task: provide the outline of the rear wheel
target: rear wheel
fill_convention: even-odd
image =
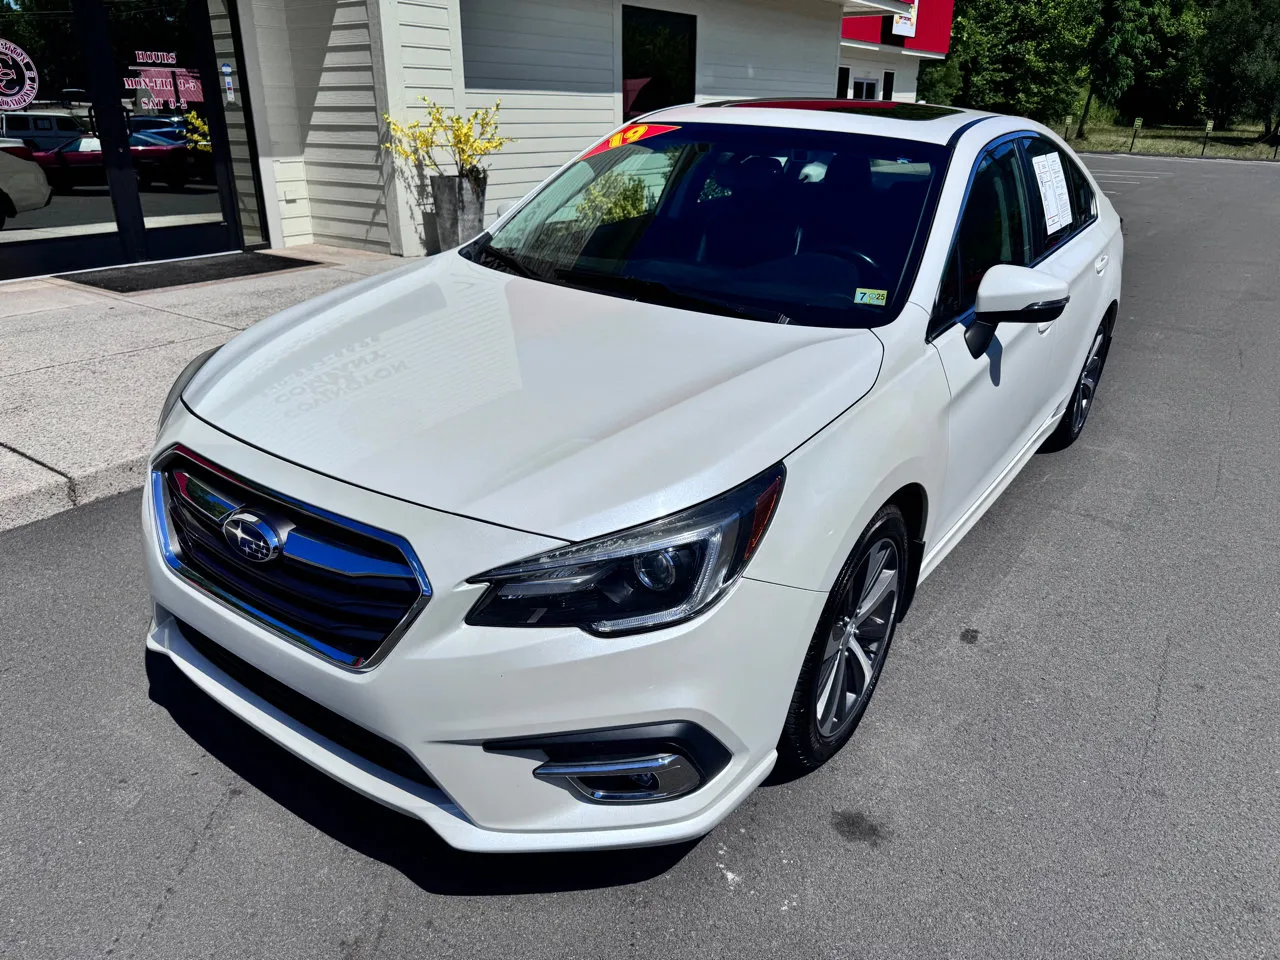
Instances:
[[[800,774],[820,767],[844,746],[861,720],[880,677],[894,631],[908,567],[908,539],[904,517],[895,505],[883,507],[867,527],[833,587],[803,664],[778,747],[780,768]]]
[[[1111,340],[1110,322],[1104,318],[1096,331],[1066,410],[1058,425],[1042,446],[1043,451],[1052,452],[1064,449],[1074,443],[1083,430],[1093,406]]]

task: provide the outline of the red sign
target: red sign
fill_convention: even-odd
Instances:
[[[200,78],[194,73],[182,68],[174,69],[174,74],[177,84],[179,98],[189,103],[198,103],[204,100]]]
[[[679,126],[656,124],[633,124],[624,127],[582,155],[579,159],[586,159],[590,157],[621,146],[638,142],[644,139],[679,129]]]

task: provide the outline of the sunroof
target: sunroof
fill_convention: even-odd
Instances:
[[[702,105],[708,107],[723,107],[813,110],[854,114],[882,116],[898,120],[927,121],[960,113],[958,109],[936,105],[888,101],[833,99],[774,99],[723,101]]]

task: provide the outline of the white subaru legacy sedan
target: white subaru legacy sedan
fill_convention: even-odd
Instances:
[[[865,712],[913,593],[1040,448],[1070,445],[1086,424],[1109,348],[1121,290],[1121,220],[1078,159],[1051,131],[1027,120],[910,103],[770,100],[669,108],[625,127],[569,163],[472,243],[281,312],[185,369],[164,406],[143,511],[154,619],[146,643],[242,720],[355,791],[428,822],[452,846],[481,852],[611,848],[678,841],[707,833],[778,766],[800,772],[821,766],[847,742]]]

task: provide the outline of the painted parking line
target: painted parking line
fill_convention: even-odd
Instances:
[[[1100,183],[1142,185],[1143,181],[1135,180],[1125,180],[1111,179],[1095,176],[1095,180]]]
[[[1226,157],[1207,157],[1113,153],[1077,152],[1085,161],[1104,162],[1131,162],[1136,163],[1155,162],[1180,164],[1253,165],[1270,166],[1274,168],[1280,167],[1278,161],[1267,159],[1250,159]]]

